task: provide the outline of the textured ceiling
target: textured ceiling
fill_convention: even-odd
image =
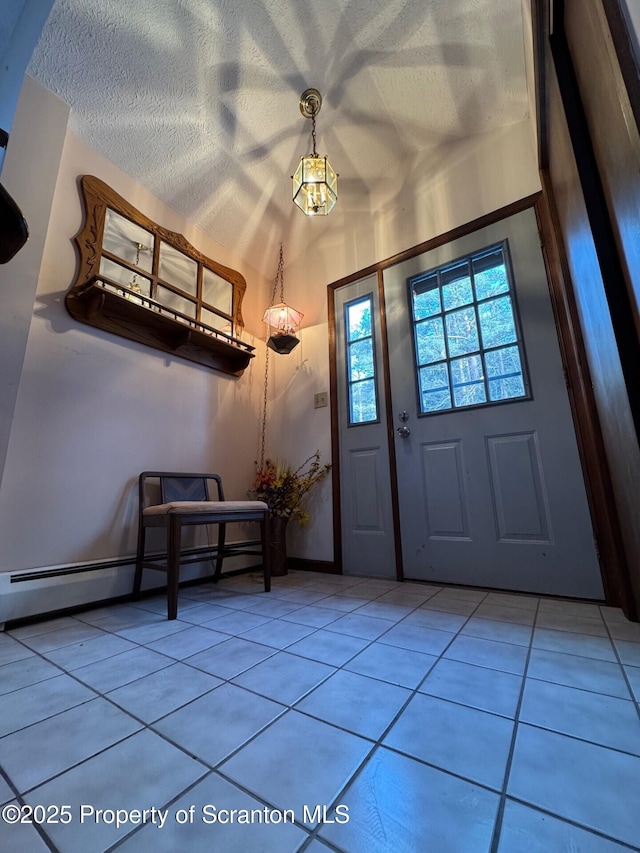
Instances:
[[[359,210],[358,197],[370,192],[380,176],[397,177],[414,154],[436,145],[524,120],[527,110],[521,0],[257,0],[57,0],[31,61],[28,73],[71,105],[71,130],[222,244],[238,250],[248,263],[272,277],[278,241],[286,242],[294,217],[304,217],[291,202],[291,178],[301,155],[310,152],[310,122],[302,117],[297,106],[301,92],[311,85],[321,90],[324,102],[317,124],[319,154],[327,154],[340,177],[338,206],[320,228],[345,227],[350,212]]]

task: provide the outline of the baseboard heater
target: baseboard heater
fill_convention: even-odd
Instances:
[[[53,613],[57,611],[100,603],[130,595],[132,591],[135,566],[135,554],[117,558],[0,573],[0,630],[4,623]],[[217,554],[217,548],[208,545],[186,549],[182,552],[190,561],[181,568],[181,583],[202,579],[212,574],[211,561]],[[225,544],[224,574],[232,574],[255,564],[256,546],[261,545],[257,539]],[[144,570],[142,590],[163,589],[166,585],[165,574],[159,571]],[[146,557],[160,560],[167,556],[162,552],[152,552]]]

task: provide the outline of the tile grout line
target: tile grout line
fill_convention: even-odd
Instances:
[[[538,600],[535,612],[530,641],[528,647],[519,695],[514,715],[514,725],[508,754],[504,772],[502,788],[499,796],[498,807],[496,813],[492,838],[489,849],[489,853],[498,853],[507,796],[508,786],[514,754],[519,724],[519,718],[525,692],[527,675],[539,611],[540,601]]]

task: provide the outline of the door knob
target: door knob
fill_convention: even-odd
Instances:
[[[397,431],[398,435],[402,438],[407,438],[410,434],[410,428],[404,425],[399,427],[398,426]]]

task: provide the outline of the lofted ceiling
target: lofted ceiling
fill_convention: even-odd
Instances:
[[[313,240],[321,229],[348,228],[349,217],[362,211],[359,197],[372,194],[380,177],[398,178],[407,162],[419,152],[524,120],[528,110],[521,0],[185,0],[56,0],[27,72],[71,106],[70,129],[149,190],[267,276],[272,276],[278,244],[295,232]],[[322,223],[307,220],[291,201],[291,177],[301,156],[311,151],[310,122],[299,114],[298,97],[310,85],[319,89],[324,101],[317,123],[318,153],[327,155],[340,176],[338,206]],[[311,226],[301,231],[300,217]]]

